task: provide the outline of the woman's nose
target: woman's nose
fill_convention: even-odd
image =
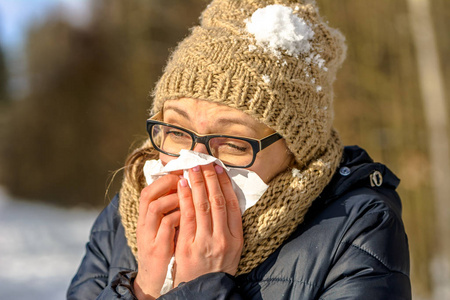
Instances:
[[[194,146],[193,151],[194,151],[206,154],[209,154],[205,145],[201,143],[198,143]]]

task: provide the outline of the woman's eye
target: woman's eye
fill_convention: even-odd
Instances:
[[[242,152],[246,152],[248,148],[246,147],[241,146],[231,143],[227,143],[226,145],[234,150]]]
[[[170,131],[166,131],[166,135],[171,137],[174,138],[183,138],[188,137],[190,136],[185,133],[181,131],[175,130],[168,130]]]
[[[243,140],[238,139],[229,137],[216,137],[211,139],[209,145],[210,149],[214,149],[214,152],[218,153],[219,156],[224,155],[246,155],[252,152],[251,144]]]

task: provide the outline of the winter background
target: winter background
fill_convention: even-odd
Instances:
[[[198,21],[198,15],[210,0],[0,0],[0,299],[64,299],[66,289],[82,258],[92,223],[99,212],[118,189],[121,175],[110,185],[115,170],[120,169],[128,152],[146,138],[144,126],[150,104],[147,95],[160,75],[169,53]],[[335,84],[335,124],[345,144],[357,144],[366,148],[375,161],[386,163],[402,180],[399,190],[403,204],[403,217],[410,242],[412,279],[414,300],[450,299],[450,250],[449,153],[450,83],[450,34],[450,0],[352,0],[338,1],[316,0],[325,19],[344,33],[348,46],[347,58]],[[435,107],[431,118],[425,116],[430,100],[440,99],[442,106]],[[447,248],[447,260],[438,253]]]
[[[89,230],[99,211],[80,209],[64,209],[41,203],[32,203],[28,201],[17,199],[12,199],[4,190],[0,190],[0,270],[0,290],[2,299],[28,300],[33,299],[64,299],[66,291],[71,279],[75,273],[84,253],[84,246],[89,236]]]
[[[98,209],[85,209],[79,208],[65,209],[30,199],[17,199],[12,197],[0,186],[0,298],[5,299],[23,300],[38,299],[65,299],[66,290],[84,254],[84,248],[89,236],[89,230],[99,212]],[[81,0],[0,0],[0,39],[9,63],[10,72],[15,75],[10,84],[14,94],[20,93],[25,84],[19,73],[25,67],[21,58],[23,47],[25,31],[34,23],[45,18],[47,13],[56,7],[60,8],[67,19],[75,25],[82,25],[90,15],[85,1]]]

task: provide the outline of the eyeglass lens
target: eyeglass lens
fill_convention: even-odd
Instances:
[[[232,166],[245,166],[251,163],[253,159],[253,149],[251,144],[247,141],[235,138],[227,137],[214,137],[209,140],[207,147],[210,149],[210,154],[219,159],[226,164]],[[160,124],[155,124],[153,127],[151,132],[153,141],[158,148],[164,152],[171,154],[178,155],[182,149],[191,150],[194,146],[194,141],[192,137],[188,132],[178,128]]]

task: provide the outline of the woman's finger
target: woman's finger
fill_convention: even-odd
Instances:
[[[211,219],[211,212],[210,205],[203,175],[200,165],[189,170],[189,177],[191,185],[192,195],[195,210],[196,222],[196,237],[201,234],[211,235],[212,230]]]
[[[179,202],[177,194],[170,194],[159,198],[149,203],[147,212],[145,218],[145,229],[148,233],[151,238],[155,238],[162,224],[162,221],[164,217],[179,207]]]
[[[178,194],[180,210],[181,215],[180,220],[180,231],[185,238],[190,237],[194,238],[196,233],[196,216],[194,204],[193,202],[191,190],[188,184],[188,181],[184,178],[180,178],[178,185]]]
[[[233,237],[242,237],[243,233],[242,224],[242,215],[239,204],[236,194],[233,189],[231,180],[230,179],[222,167],[216,164],[215,168],[217,173],[219,183],[223,194],[226,200],[227,222],[228,226],[230,232]]]
[[[214,167],[212,163],[208,165],[202,166],[202,170],[206,184],[207,191],[211,209],[212,227],[213,233],[226,234],[229,232],[227,216],[226,200],[219,182],[218,178],[217,169],[223,173],[223,169],[219,166]]]
[[[139,201],[139,216],[142,216],[138,220],[138,226],[140,225],[142,226],[145,222],[145,217],[147,213],[148,209],[148,205],[153,201],[171,192],[172,191],[176,190],[178,180],[178,176],[172,174],[168,174],[159,178],[151,184],[143,189],[140,196]]]
[[[180,224],[180,211],[177,210],[170,213],[162,218],[160,224],[158,232],[155,241],[158,245],[159,250],[167,255],[173,255],[174,252],[175,238],[176,231]]]

